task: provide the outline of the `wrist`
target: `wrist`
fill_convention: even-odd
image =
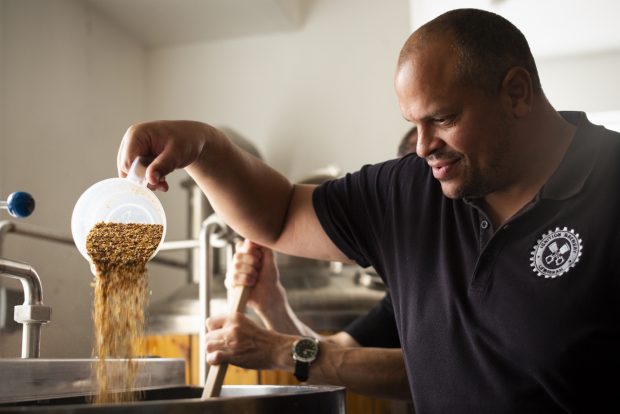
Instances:
[[[259,302],[255,303],[254,309],[264,322],[273,327],[278,331],[283,332],[282,326],[281,326],[286,317],[288,306],[288,302],[285,294],[281,286],[276,286],[272,291],[272,295],[266,300],[262,300]]]
[[[200,122],[194,122],[201,142],[199,151],[195,159],[184,169],[192,176],[203,169],[207,170],[215,168],[218,160],[222,157],[220,153],[224,142],[228,141],[228,139],[222,132],[208,124]]]
[[[297,379],[299,381],[303,383],[308,382],[310,375],[310,367],[315,362],[319,355],[319,339],[312,337],[304,336],[295,341],[292,348],[292,357],[294,361],[294,375]]]
[[[275,356],[274,357],[273,365],[276,370],[292,372],[294,371],[295,363],[294,359],[292,357],[291,351],[294,344],[300,337],[287,335],[283,335],[283,340],[279,341],[276,351],[271,354]]]

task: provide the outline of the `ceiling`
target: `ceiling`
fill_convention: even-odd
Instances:
[[[303,24],[311,0],[85,0],[94,8],[128,32],[145,45],[151,47],[166,46],[185,43],[190,43],[268,33],[295,30]]]
[[[549,57],[566,55],[583,54],[620,49],[620,31],[617,26],[620,13],[620,2],[615,0],[454,0],[409,0],[412,26],[413,30],[425,22],[450,9],[469,7],[484,9],[500,14],[512,22],[524,33],[530,44],[533,54],[537,57]]]
[[[308,15],[313,0],[85,0],[93,7],[132,35],[146,46],[153,47],[199,42],[295,30],[301,28]],[[617,17],[620,13],[620,3],[616,0],[476,0],[409,0],[411,19],[411,28],[415,28],[446,10],[462,7],[473,7],[493,11],[509,19],[523,31],[530,43],[535,56],[540,57],[587,53],[620,49],[620,32],[617,28]]]

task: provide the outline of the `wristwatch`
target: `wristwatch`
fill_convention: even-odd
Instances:
[[[298,381],[303,382],[307,381],[309,376],[309,367],[317,358],[319,351],[319,342],[317,338],[309,337],[302,337],[294,342],[292,349],[292,356],[295,362],[295,367],[294,374]]]

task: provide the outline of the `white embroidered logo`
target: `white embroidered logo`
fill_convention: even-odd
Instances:
[[[561,276],[567,272],[579,262],[583,250],[582,241],[574,230],[568,230],[565,226],[562,230],[559,227],[554,230],[550,230],[537,241],[531,253],[530,265],[535,273],[539,276],[547,278],[555,278]]]

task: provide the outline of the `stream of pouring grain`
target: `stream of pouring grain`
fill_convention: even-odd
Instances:
[[[87,251],[96,268],[96,277],[94,283],[94,302],[93,317],[95,328],[94,354],[97,358],[94,375],[98,390],[93,402],[100,403],[126,402],[135,400],[136,395],[133,391],[137,365],[134,359],[134,348],[144,334],[144,311],[147,299],[147,276],[146,263],[158,246],[163,233],[163,225],[127,223],[109,223],[99,222],[91,230],[87,238]],[[111,358],[122,358],[127,360],[126,364],[109,364],[106,360]]]

